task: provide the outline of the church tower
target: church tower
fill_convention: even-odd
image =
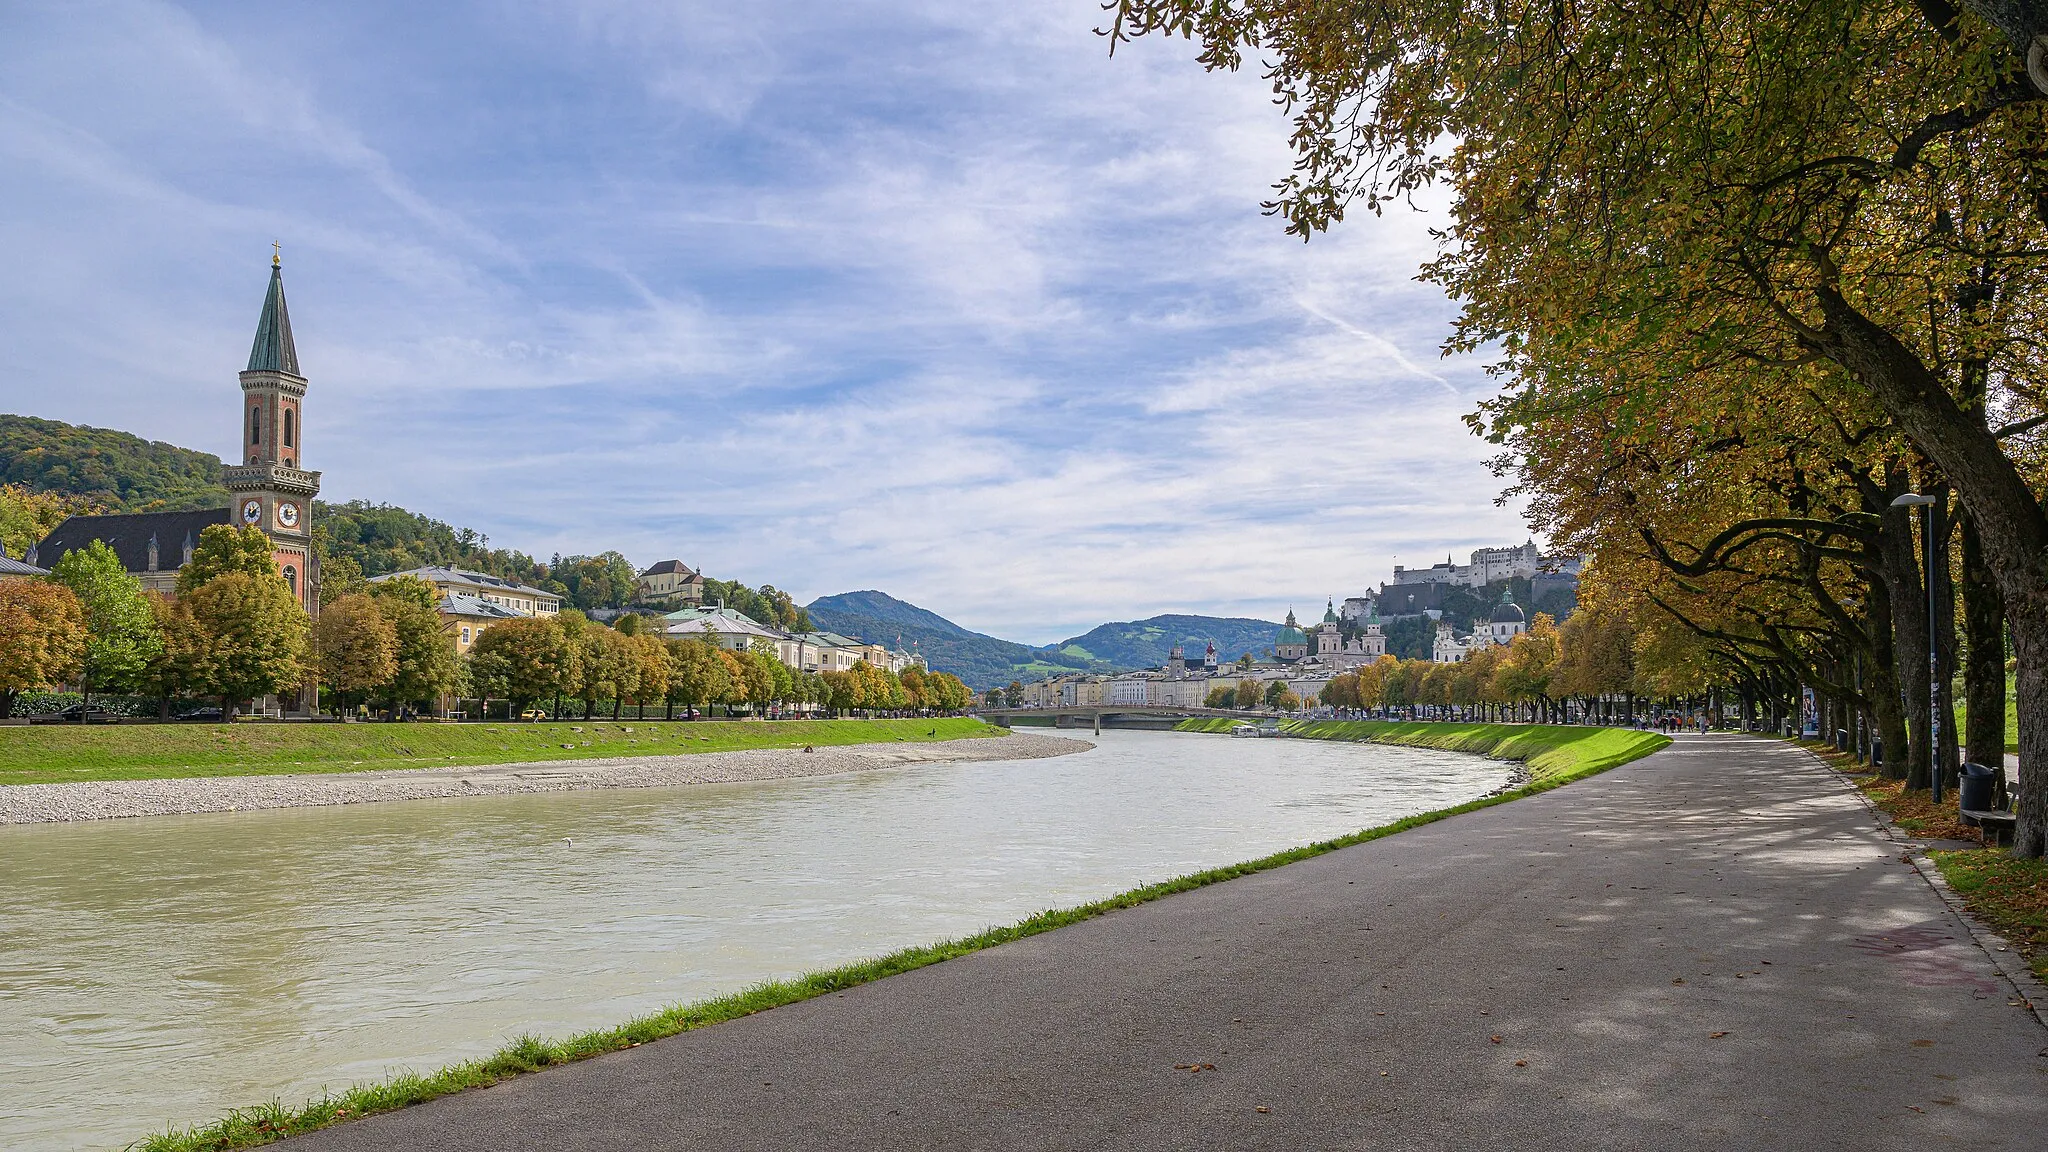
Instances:
[[[243,398],[239,420],[242,464],[223,468],[223,484],[232,493],[231,523],[261,528],[272,542],[278,568],[310,614],[317,611],[317,573],[311,534],[311,504],[319,489],[320,473],[303,470],[303,404],[308,382],[300,374],[281,278],[281,259],[274,254],[272,272],[247,368],[239,374]]]

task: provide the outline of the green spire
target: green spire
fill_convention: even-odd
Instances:
[[[300,375],[281,278],[281,259],[274,254],[272,274],[247,368],[251,371],[268,370]]]

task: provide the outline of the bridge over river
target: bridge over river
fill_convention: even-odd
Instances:
[[[1277,713],[1262,713],[1198,707],[1172,707],[1149,705],[1112,704],[1108,705],[1069,705],[1007,708],[978,708],[973,713],[990,722],[1007,727],[1016,723],[1047,724],[1060,728],[1092,727],[1099,733],[1104,727],[1151,730],[1169,730],[1181,720],[1196,717],[1224,717],[1251,722],[1276,717]]]

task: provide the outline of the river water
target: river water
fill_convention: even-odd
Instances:
[[[557,1037],[775,978],[930,942],[1478,797],[1506,781],[1506,768],[1472,756],[1365,745],[1108,731],[1089,753],[1043,760],[907,766],[841,776],[753,783],[510,796],[0,828],[0,1148],[114,1148],[166,1125],[204,1122],[231,1108],[280,1099],[288,1104],[407,1068],[423,1071],[491,1051],[522,1032]]]

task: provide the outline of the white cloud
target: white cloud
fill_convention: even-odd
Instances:
[[[233,433],[232,382],[253,323],[269,239],[283,238],[301,358],[313,380],[309,452],[334,497],[385,500],[477,528],[537,555],[618,548],[640,562],[677,554],[720,574],[816,594],[876,586],[987,631],[1042,642],[1114,619],[1178,610],[1274,613],[1377,583],[1392,562],[1521,537],[1459,416],[1490,386],[1474,361],[1437,359],[1453,307],[1415,277],[1432,216],[1361,217],[1304,247],[1257,208],[1287,164],[1285,124],[1256,75],[1202,75],[1183,42],[1138,43],[1108,59],[1090,0],[1035,5],[783,0],[741,9],[616,1],[422,10],[395,26],[347,9],[265,22],[135,0],[92,9],[57,6],[0,13],[0,237],[22,274],[0,289],[0,333],[17,360],[0,408],[126,429],[219,452]]]

